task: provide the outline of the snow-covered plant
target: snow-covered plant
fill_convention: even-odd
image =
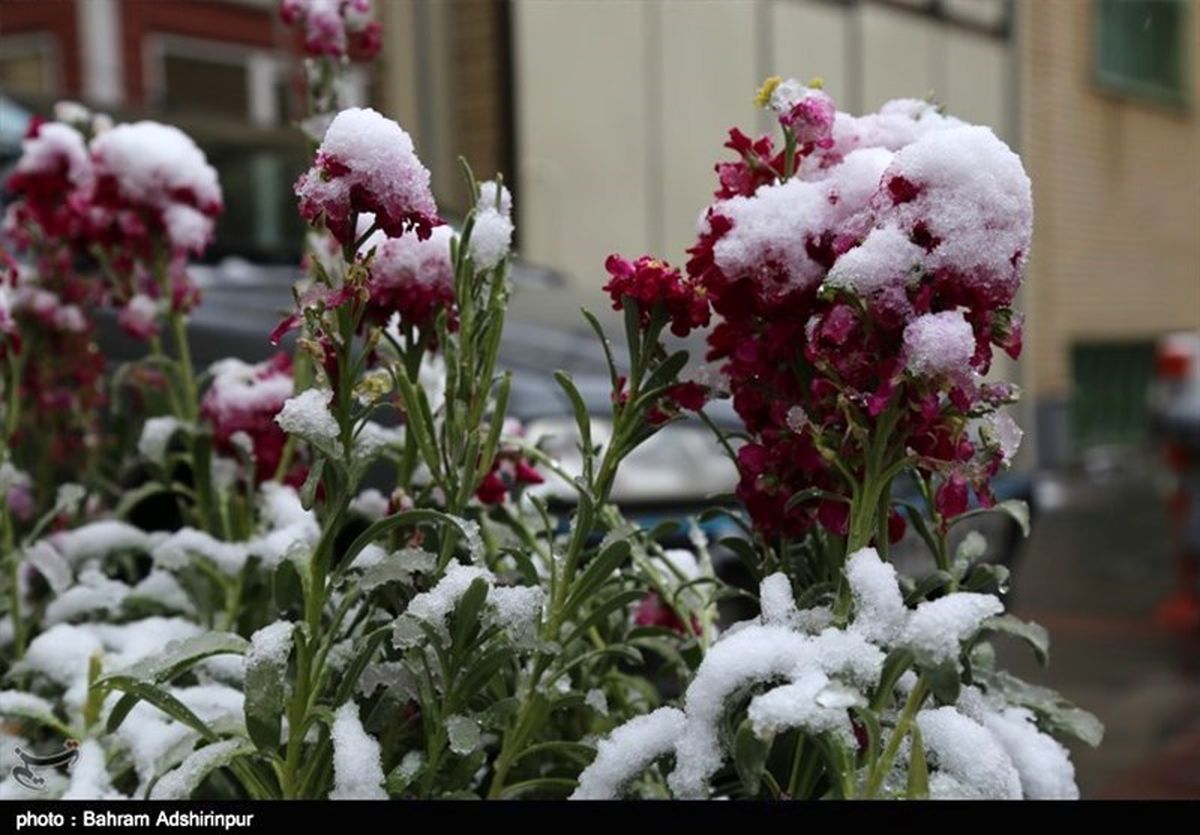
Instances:
[[[1021,432],[1000,407],[1016,397],[1013,386],[985,381],[993,345],[1017,354],[1021,321],[1013,306],[1030,240],[1030,189],[1019,160],[994,135],[907,100],[858,119],[840,112],[820,88],[772,80],[759,97],[779,115],[784,145],[730,133],[739,161],[717,165],[719,187],[684,272],[652,256],[608,258],[606,291],[623,317],[625,352],[615,352],[598,320],[585,312],[610,371],[611,423],[602,430],[570,376],[554,374],[573,412],[580,467],[570,470],[529,439],[507,412],[513,377],[499,366],[514,236],[513,196],[500,179],[482,183],[463,165],[473,203],[460,225],[444,222],[409,134],[373,109],[330,110],[314,139],[312,164],[294,186],[300,214],[310,225],[304,275],[270,341],[296,347],[256,364],[228,358],[195,375],[187,351],[187,257],[208,243],[221,189],[202,155],[181,132],[149,122],[112,128],[75,109],[34,130],[19,168],[9,225],[31,259],[0,293],[6,441],[0,461],[4,563],[2,741],[34,749],[80,740],[75,769],[47,780],[52,796],[185,798],[682,797],[1076,797],[1071,762],[1053,733],[1099,742],[1100,724],[1053,693],[996,670],[990,636],[1012,634],[1046,657],[1045,630],[1004,614],[1005,571],[983,562],[978,534],[950,553],[950,527],[993,505],[988,480],[1013,457]],[[115,373],[115,388],[157,379],[163,397],[122,405],[135,441],[105,470],[84,469],[77,484],[39,486],[16,456],[17,394],[39,361],[26,359],[30,322],[69,320],[78,255],[100,265],[91,290],[119,309],[119,326],[150,345],[150,357]],[[736,591],[715,578],[705,536],[693,528],[691,550],[671,549],[623,517],[611,497],[622,461],[666,426],[729,394],[746,432],[716,437],[739,469],[742,512],[719,506],[746,535],[722,540],[756,576],[760,615],[723,627],[715,603]],[[366,1],[295,0],[282,6],[328,74],[342,71],[353,34],[368,34]],[[887,557],[906,520],[928,546],[935,570],[917,581],[899,575]],[[709,367],[697,372],[671,341],[708,327]],[[922,503],[894,501],[893,483],[911,478]],[[547,503],[545,481],[561,482],[573,503]],[[176,349],[168,356],[157,335],[165,323]],[[1027,525],[1022,506],[995,505]],[[0,797],[22,789],[0,776]]]
[[[599,745],[597,758],[581,776],[575,797],[612,797],[622,790],[689,797],[723,794],[784,797],[1073,797],[1078,795],[1067,753],[1047,731],[1099,742],[1099,724],[1058,697],[993,669],[986,633],[1010,633],[1028,641],[1044,661],[1048,641],[1043,629],[1002,614],[1007,570],[985,563],[973,537],[953,556],[946,536],[951,525],[994,506],[1027,527],[1028,513],[1020,502],[995,503],[988,482],[1015,452],[1021,431],[1000,407],[1016,399],[1015,386],[985,381],[995,345],[1018,356],[1021,318],[1013,309],[1032,235],[1031,187],[1019,160],[988,128],[967,125],[923,101],[896,101],[863,118],[839,113],[819,85],[769,79],[757,99],[777,114],[784,139],[780,152],[768,137],[753,141],[735,129],[727,145],[741,160],[717,165],[719,188],[702,221],[685,279],[648,257],[636,262],[643,286],[671,292],[682,317],[690,293],[702,293],[717,318],[707,343],[748,435],[735,454],[741,477],[737,492],[753,521],[755,546],[747,558],[762,578],[760,618],[728,629],[697,669],[681,705],[632,720]],[[928,546],[937,569],[918,583],[899,579],[883,557],[906,528],[903,511]],[[893,500],[893,483],[911,478],[925,506]],[[665,783],[653,763],[665,757],[675,762]],[[972,490],[980,509],[968,510]]]

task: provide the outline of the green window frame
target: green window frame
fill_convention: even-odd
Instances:
[[[1190,73],[1191,61],[1190,16],[1192,12],[1189,0],[1095,0],[1094,74],[1099,87],[1111,92],[1177,108],[1189,107],[1191,95]]]

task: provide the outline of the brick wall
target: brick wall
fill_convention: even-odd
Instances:
[[[1170,329],[1200,328],[1200,111],[1195,96],[1200,93],[1200,2],[1192,5],[1189,23],[1193,98],[1189,111],[1175,110],[1113,95],[1095,86],[1092,74],[1093,3],[1088,0],[1019,3],[1019,47],[1022,52],[1021,150],[1034,185],[1035,235],[1025,304],[1029,315],[1026,384],[1037,397],[1057,398],[1069,395],[1069,347],[1075,342],[1147,339]]]

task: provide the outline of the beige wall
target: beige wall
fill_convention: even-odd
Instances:
[[[608,308],[602,294],[604,257],[615,251],[633,256],[649,252],[681,265],[695,234],[695,225],[714,188],[713,164],[728,157],[722,146],[731,125],[750,131],[770,129],[767,118],[752,105],[752,95],[764,76],[822,77],[843,110],[860,111],[899,96],[922,97],[931,92],[954,113],[992,126],[1010,142],[1014,132],[1011,54],[1004,40],[869,1],[853,7],[816,0],[517,0],[513,4],[518,180],[516,192],[522,256],[566,272],[576,292],[519,296],[516,303],[524,314],[571,324],[581,303],[597,311]],[[998,2],[976,0],[977,8],[1001,9]]]
[[[1091,3],[1084,0],[1024,1],[1019,4],[1019,40],[1022,51],[1022,132],[1025,160],[1035,188],[1035,237],[1028,285],[1029,347],[1026,385],[1042,398],[1068,395],[1070,344],[1080,339],[1146,338],[1175,328],[1200,328],[1200,112],[1194,99],[1190,112],[1173,111],[1101,93],[1091,82]],[[1196,5],[1191,16],[1193,91],[1200,91],[1200,7]]]

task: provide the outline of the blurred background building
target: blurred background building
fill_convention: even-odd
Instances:
[[[1149,448],[1148,392],[1156,373],[1156,344],[1165,333],[1200,329],[1200,0],[375,0],[386,34],[380,59],[349,71],[342,103],[374,105],[411,132],[449,218],[467,208],[456,156],[463,154],[481,177],[499,171],[515,187],[519,255],[564,277],[553,293],[519,288],[511,331],[540,368],[567,355],[549,350],[554,332],[581,357],[596,351],[577,308],[606,313],[603,261],[610,252],[655,254],[681,264],[714,186],[713,168],[731,126],[768,132],[771,120],[750,101],[764,76],[820,77],[844,111],[869,112],[890,98],[931,96],[963,120],[989,125],[1022,156],[1034,183],[1035,239],[1023,304],[1028,316],[1024,358],[998,373],[1022,382],[1027,440],[1021,456],[1042,510],[1010,599],[1018,613],[1051,626],[1060,655],[1046,682],[1097,712],[1111,728],[1099,752],[1075,751],[1085,793],[1200,795],[1200,646],[1156,627],[1150,614],[1173,587],[1172,558],[1189,553],[1177,521],[1194,513],[1193,556],[1200,565],[1200,499],[1170,522],[1161,494],[1162,473],[1145,466],[1102,479],[1106,450]],[[307,165],[308,149],[293,122],[303,111],[303,74],[296,35],[277,19],[277,0],[0,0],[0,170],[15,158],[31,112],[47,115],[60,97],[82,100],[125,120],[145,115],[173,122],[195,136],[219,171],[228,203],[208,260],[236,265],[244,283],[273,271],[291,281],[303,232],[289,185]],[[237,301],[256,341],[274,313]],[[1167,777],[1129,777],[1133,764],[1150,761]],[[1192,396],[1200,404],[1200,350],[1191,358]],[[607,379],[597,380],[596,400],[608,402]],[[678,454],[650,469],[678,469]],[[1179,356],[1166,363],[1179,378]]]
[[[344,102],[372,103],[412,131],[448,213],[465,208],[457,157],[461,152],[483,176],[502,171],[518,195],[518,244],[525,259],[560,270],[571,291],[523,295],[518,304],[533,321],[574,321],[579,305],[602,310],[603,258],[612,251],[655,254],[680,263],[713,186],[712,168],[730,126],[770,129],[749,98],[765,75],[819,76],[843,109],[862,113],[893,97],[930,95],[967,121],[990,125],[1023,156],[1035,186],[1035,244],[1026,294],[1027,350],[1019,369],[1002,368],[1028,391],[1025,416],[1040,463],[1061,463],[1092,447],[1141,441],[1145,427],[1145,389],[1153,373],[1154,340],[1167,331],[1200,327],[1200,123],[1194,97],[1199,78],[1200,10],[1192,0],[682,0],[380,0],[376,4],[388,35],[380,61],[350,73]],[[37,110],[65,95],[129,116],[144,112],[171,119],[198,137],[219,169],[230,198],[212,257],[234,254],[266,262],[295,260],[300,230],[287,186],[304,164],[304,147],[290,125],[302,102],[295,36],[277,20],[275,0],[0,0],[0,89]],[[16,143],[0,123],[0,142]]]

